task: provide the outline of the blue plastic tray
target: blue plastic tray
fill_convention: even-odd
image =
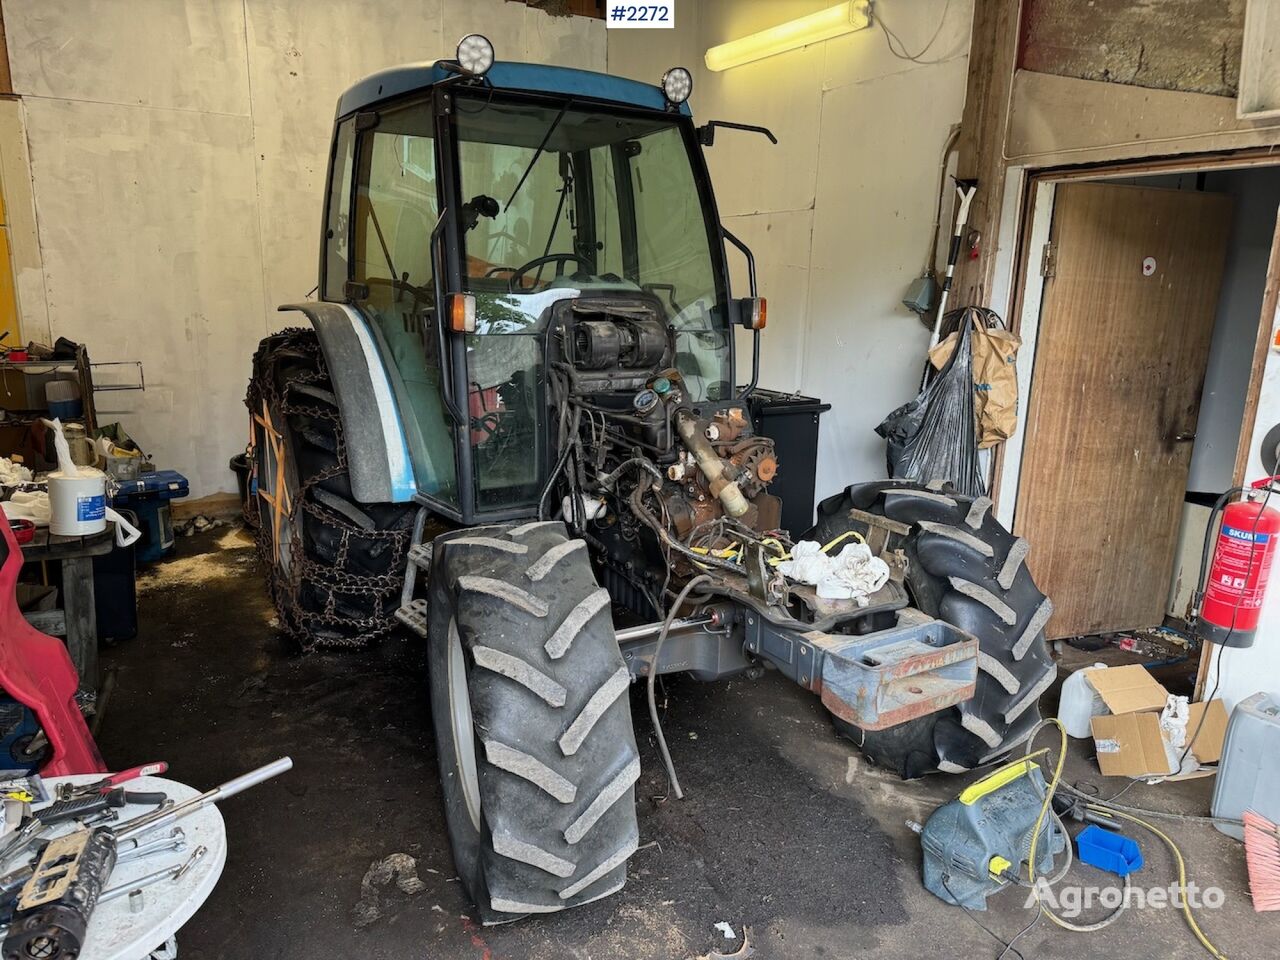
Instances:
[[[1126,876],[1142,868],[1143,860],[1139,845],[1133,839],[1091,824],[1077,836],[1076,840],[1079,859],[1084,863],[1121,876]]]

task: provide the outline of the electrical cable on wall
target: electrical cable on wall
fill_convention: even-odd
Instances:
[[[934,45],[941,33],[951,4],[951,0],[946,0],[936,28],[932,36],[922,49],[914,55],[907,52],[905,44],[899,36],[884,22],[877,8],[875,21],[883,30],[889,51],[895,58],[916,63],[922,65],[930,65],[944,62],[945,58],[927,60],[921,59]],[[894,49],[896,42],[898,49]]]

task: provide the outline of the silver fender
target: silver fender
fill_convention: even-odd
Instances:
[[[303,312],[317,333],[343,420],[347,463],[352,494],[361,503],[410,502],[417,490],[403,423],[392,386],[378,346],[377,335],[363,315],[350,305],[327,302],[309,302],[280,306],[281,312]]]

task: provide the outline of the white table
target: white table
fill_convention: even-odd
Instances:
[[[227,852],[226,833],[223,819],[217,808],[211,805],[172,824],[140,835],[140,843],[167,836],[176,826],[186,835],[186,849],[160,852],[116,866],[106,884],[107,890],[186,861],[200,845],[207,851],[181,878],[160,880],[143,888],[143,907],[139,913],[131,912],[128,895],[98,906],[92,915],[80,960],[143,960],[165,945],[185,922],[191,918],[212,892],[223,870]],[[141,777],[123,785],[126,790],[136,792],[164,792],[177,803],[198,795],[200,791],[164,777]],[[47,778],[43,781],[52,795],[59,783],[88,784],[102,778],[102,774]],[[155,808],[128,804],[121,809],[118,824]],[[50,832],[52,836],[69,832],[78,826],[73,822],[59,825]]]

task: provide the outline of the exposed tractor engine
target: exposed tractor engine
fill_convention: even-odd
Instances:
[[[789,539],[780,528],[781,501],[765,491],[779,470],[772,439],[754,434],[745,406],[733,402],[696,405],[707,411],[699,415],[675,360],[675,339],[656,300],[601,298],[564,301],[557,305],[552,325],[552,350],[561,358],[550,363],[553,402],[560,415],[557,464],[571,491],[561,502],[565,519],[597,540],[613,581],[609,588],[638,615],[652,617],[665,608],[663,588],[673,575],[687,575],[741,551],[745,541],[773,543],[780,555]]]

